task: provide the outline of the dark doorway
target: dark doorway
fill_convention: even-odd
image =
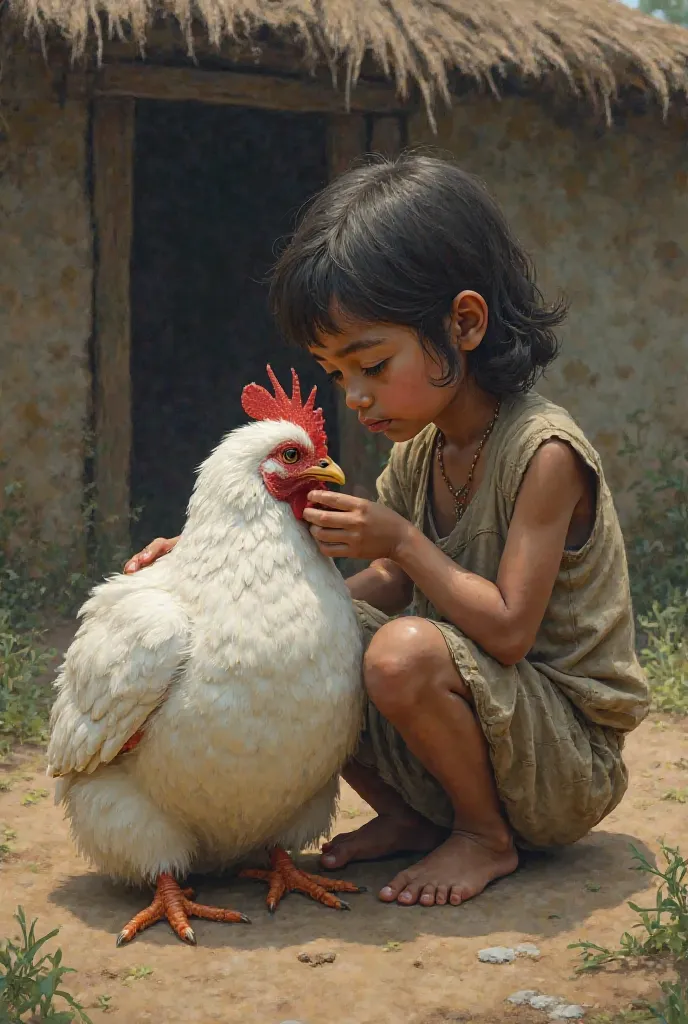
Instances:
[[[132,251],[132,333],[133,441],[131,471],[132,506],[143,511],[132,533],[135,547],[158,535],[173,535],[181,530],[196,468],[226,432],[246,420],[240,405],[240,389],[251,380],[267,383],[265,367],[268,360],[285,383],[293,364],[306,387],[316,383],[328,426],[332,455],[337,458],[336,415],[333,391],[306,352],[286,348],[278,338],[268,310],[266,275],[275,255],[275,245],[291,231],[297,211],[327,180],[326,123],[323,117],[184,103],[138,102],[136,120],[134,232]]]

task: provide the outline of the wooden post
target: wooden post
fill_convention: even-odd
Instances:
[[[390,158],[395,158],[402,150],[402,121],[400,116],[374,116],[373,121],[373,126],[371,144],[371,152]]]
[[[130,509],[129,473],[132,432],[130,357],[130,255],[133,223],[133,157],[135,100],[127,98],[96,98],[94,102],[92,138],[94,192],[93,203],[95,238],[95,361],[94,398],[95,437],[94,474],[98,542],[106,545],[107,550],[123,544],[128,550]]]
[[[365,116],[358,114],[331,115],[328,121],[328,151],[329,173],[330,180],[345,172],[356,160],[361,158],[366,152],[367,124]]]

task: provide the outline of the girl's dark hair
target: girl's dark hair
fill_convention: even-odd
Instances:
[[[274,269],[271,286],[271,304],[285,338],[304,346],[318,346],[318,332],[338,333],[332,310],[368,322],[388,322],[415,328],[425,349],[439,357],[447,370],[440,383],[453,383],[459,376],[459,361],[445,326],[454,297],[463,290],[473,290],[484,296],[489,312],[488,328],[481,344],[468,355],[468,369],[478,385],[494,395],[528,390],[557,353],[558,343],[554,331],[567,316],[563,301],[548,306],[536,285],[533,266],[511,233],[504,216],[481,182],[449,161],[412,153],[391,161],[380,159],[339,176],[313,200]]]

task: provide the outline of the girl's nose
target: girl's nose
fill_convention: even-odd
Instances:
[[[353,410],[366,409],[371,407],[373,401],[372,397],[368,395],[364,395],[359,392],[347,390],[346,395],[346,406]]]

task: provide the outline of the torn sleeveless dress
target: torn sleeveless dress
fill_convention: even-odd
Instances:
[[[465,513],[448,537],[440,538],[434,528],[428,495],[437,431],[432,424],[409,442],[395,445],[378,483],[378,500],[408,519],[459,566],[495,582],[518,491],[531,458],[543,443],[555,437],[569,444],[595,474],[597,485],[596,513],[591,534],[581,549],[565,551],[547,610],[530,654],[514,666],[503,666],[443,618],[416,587],[411,613],[433,621],[441,631],[458,672],[471,691],[477,715],[487,740],[500,798],[519,845],[536,849],[575,843],[615,808],[627,789],[628,772],[621,756],[625,734],[639,725],[648,712],[649,691],[635,653],[634,625],[623,536],[599,457],[569,414],[537,393],[506,397],[482,457],[485,461],[483,479]],[[369,702],[365,732],[356,759],[375,768],[412,808],[440,826],[453,826],[452,806],[444,790],[410,751],[392,725]],[[355,602],[367,642],[389,620],[385,614],[364,602]]]

